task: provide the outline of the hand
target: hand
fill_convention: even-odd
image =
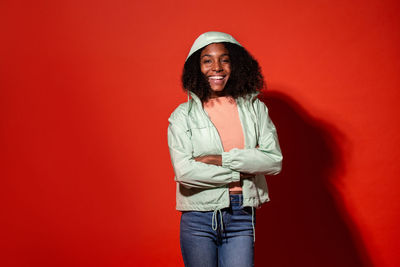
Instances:
[[[207,156],[202,156],[194,158],[194,160],[200,162],[204,163],[209,164],[220,166],[222,166],[222,156],[220,155],[205,155]]]

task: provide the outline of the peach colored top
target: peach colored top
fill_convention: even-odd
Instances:
[[[225,97],[221,97],[213,98],[204,103],[203,106],[209,117],[218,131],[224,150],[224,151],[228,152],[233,148],[237,148],[241,149],[244,148],[244,136],[242,127],[237,107],[236,101],[231,97]],[[240,182],[235,183],[230,183],[230,191],[234,192],[241,191]]]

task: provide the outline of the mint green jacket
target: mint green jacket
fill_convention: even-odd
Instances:
[[[240,172],[254,174],[254,178],[248,179],[242,179],[243,206],[258,207],[263,203],[269,201],[267,184],[264,175],[276,175],[281,171],[282,158],[275,127],[268,115],[268,108],[257,98],[255,93],[244,98],[240,97],[236,99],[240,119],[243,130],[245,142],[245,149],[233,149],[228,152],[224,152],[220,137],[217,130],[202,107],[201,101],[195,94],[191,94],[192,99],[178,106],[169,118],[168,137],[168,142],[170,154],[177,184],[176,197],[176,209],[182,211],[192,210],[199,211],[213,211],[224,208],[229,207],[229,183],[240,181]],[[193,158],[206,155],[222,155],[222,166],[218,166],[195,161]]]

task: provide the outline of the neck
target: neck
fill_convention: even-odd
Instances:
[[[217,91],[212,91],[210,95],[210,99],[215,98],[221,97],[222,96],[226,96],[225,91],[219,91],[215,92]]]

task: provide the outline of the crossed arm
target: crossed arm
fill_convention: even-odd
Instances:
[[[258,133],[257,146],[253,148],[233,149],[228,152],[222,152],[221,155],[208,155],[197,157],[193,157],[193,149],[192,142],[185,127],[186,123],[186,109],[179,110],[171,115],[169,120],[170,124],[168,128],[168,141],[171,158],[175,173],[175,180],[186,187],[211,188],[225,185],[234,182],[238,182],[242,179],[251,178],[258,174],[269,175],[274,175],[280,172],[281,168],[282,155],[280,149],[274,126],[268,115],[268,111],[264,104],[257,99],[255,105],[258,111]]]
[[[218,166],[222,166],[222,156],[220,155],[205,155],[207,156],[202,156],[194,158],[195,161],[200,162],[207,164],[210,164]],[[240,172],[240,178],[243,179],[253,178],[255,176],[253,175],[248,173],[244,173]]]

